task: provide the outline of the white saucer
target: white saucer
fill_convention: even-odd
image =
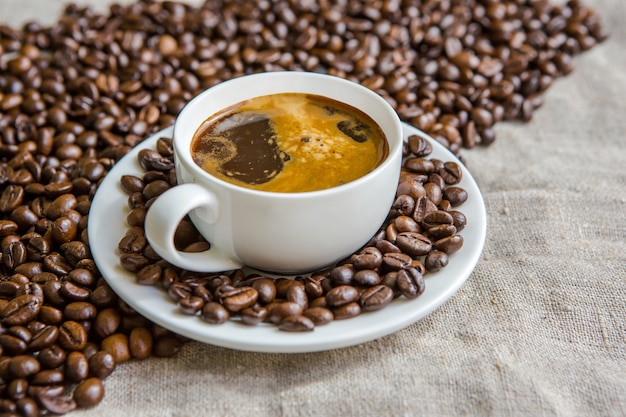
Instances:
[[[468,278],[480,258],[486,236],[486,212],[480,191],[471,175],[461,163],[463,178],[459,185],[467,190],[469,197],[466,203],[459,208],[467,217],[468,224],[460,234],[464,237],[464,246],[450,257],[449,265],[439,272],[427,275],[425,292],[416,299],[410,300],[400,297],[382,310],[364,314],[351,319],[332,322],[327,325],[316,327],[313,332],[291,333],[280,331],[276,326],[267,324],[248,326],[232,320],[220,325],[211,325],[196,317],[182,314],[164,291],[158,287],[136,284],[134,275],[120,267],[118,243],[127,230],[128,198],[121,188],[119,179],[124,175],[143,175],[143,171],[137,161],[137,155],[141,149],[154,148],[158,137],[171,137],[172,127],[159,132],[144,141],[133,149],[116,164],[101,183],[92,203],[89,217],[88,234],[91,252],[100,272],[115,292],[129,305],[146,318],[174,332],[204,343],[240,350],[262,352],[282,352],[289,353],[322,351],[356,345],[388,335],[412,324],[429,314],[450,298]],[[454,155],[427,135],[413,127],[403,123],[403,130],[406,137],[414,134],[426,138],[432,144],[433,152],[430,157],[448,161],[458,161]]]

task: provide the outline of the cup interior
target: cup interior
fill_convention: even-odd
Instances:
[[[191,154],[191,142],[196,132],[205,120],[226,108],[255,97],[283,93],[302,93],[323,96],[353,106],[370,116],[381,128],[388,143],[389,152],[384,160],[371,172],[354,181],[358,181],[375,173],[394,161],[402,151],[402,137],[400,121],[394,109],[379,95],[373,91],[354,82],[337,77],[324,74],[292,71],[250,74],[223,82],[204,91],[188,103],[179,115],[175,123],[173,136],[176,156],[187,170],[198,176],[216,181],[227,187],[244,188],[226,182],[212,176],[194,163]],[[334,189],[351,184],[347,183]],[[258,191],[245,188],[251,192]]]

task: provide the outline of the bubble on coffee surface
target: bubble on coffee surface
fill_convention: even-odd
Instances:
[[[198,130],[192,144],[192,154],[195,162],[208,172],[224,180],[242,186],[261,190],[283,192],[298,192],[319,190],[345,184],[367,174],[382,162],[388,153],[388,146],[381,129],[370,117],[351,106],[320,96],[297,93],[284,93],[259,97],[243,102],[208,119]]]

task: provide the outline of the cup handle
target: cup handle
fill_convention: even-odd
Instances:
[[[208,221],[213,223],[217,220],[219,204],[216,195],[197,184],[189,183],[173,187],[162,194],[153,202],[146,214],[145,221],[145,231],[147,240],[155,251],[164,259],[174,265],[187,270],[199,272],[217,272],[228,271],[242,267],[241,263],[214,247],[202,252],[183,252],[176,249],[174,245],[174,235],[181,220],[190,212],[195,209],[206,210]]]

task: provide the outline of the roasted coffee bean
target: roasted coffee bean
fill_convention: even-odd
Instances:
[[[51,369],[56,368],[63,364],[66,359],[66,353],[59,345],[53,345],[48,348],[42,349],[39,353],[38,358],[43,368]]]
[[[437,272],[448,265],[448,256],[445,252],[437,250],[433,250],[426,256],[424,264],[426,269],[430,272]]]
[[[360,315],[362,311],[360,305],[356,302],[352,302],[335,307],[332,309],[335,320],[342,320],[352,318]]]
[[[84,380],[89,374],[89,370],[88,359],[82,352],[74,351],[69,353],[68,353],[65,364],[65,377],[68,381],[73,382],[79,382]]]
[[[34,391],[33,395],[37,400],[41,407],[42,407],[50,413],[55,414],[67,414],[76,408],[76,404],[74,400],[63,395],[63,386],[50,386],[48,387],[40,387],[41,389]]]
[[[73,394],[73,398],[78,407],[92,407],[100,403],[104,396],[104,386],[102,382],[99,378],[93,377],[87,379],[76,386]]]
[[[205,304],[202,310],[201,314],[201,318],[205,321],[212,324],[220,324],[226,322],[230,318],[230,314],[228,310],[222,305],[216,302],[210,302]]]
[[[426,158],[420,157],[416,157],[414,158],[410,158],[405,161],[403,165],[405,169],[415,173],[428,175],[435,172],[435,166],[431,160]]]
[[[28,380],[24,378],[16,378],[10,382],[6,389],[6,393],[11,400],[18,401],[26,396],[29,384]]]
[[[116,363],[114,357],[108,352],[103,350],[97,352],[92,356],[88,359],[88,363],[90,375],[103,379],[109,376],[113,372],[116,367]]]
[[[166,335],[157,339],[154,344],[153,350],[153,354],[157,357],[171,357],[177,354],[182,344],[181,340],[177,337],[170,335]]]
[[[291,315],[282,320],[278,327],[280,331],[295,332],[313,331],[315,326],[314,322],[311,319],[304,315]]]
[[[253,305],[258,300],[258,292],[252,287],[239,287],[221,293],[221,301],[224,307],[225,307],[232,312],[238,312]]]
[[[301,306],[303,310],[308,308],[308,296],[304,285],[291,285],[287,291],[286,297],[285,297],[287,301],[293,302]]]
[[[393,290],[389,287],[385,285],[376,285],[369,288],[364,291],[359,298],[359,303],[361,307],[362,311],[374,311],[379,310],[385,307],[393,300],[394,296]]]
[[[359,294],[357,288],[347,285],[340,285],[330,290],[326,295],[326,301],[329,306],[334,307],[338,307],[352,302],[358,299]]]
[[[125,362],[131,359],[128,336],[122,333],[116,333],[109,336],[102,340],[101,345],[102,350],[106,351],[112,355],[114,359],[116,364],[121,364],[119,363]]]
[[[306,309],[303,313],[303,315],[309,318],[313,322],[315,326],[320,326],[329,323],[334,320],[334,316],[331,310],[327,308],[320,306],[316,306]]]
[[[355,269],[360,270],[364,269],[368,269],[372,270],[378,268],[382,264],[383,256],[381,252],[377,248],[373,247],[366,247],[357,254],[351,257],[351,262]]]
[[[466,202],[468,198],[468,194],[466,190],[460,187],[451,186],[453,187],[447,187],[444,192],[443,197],[451,203],[452,207],[456,207],[461,205]]]
[[[329,278],[333,286],[348,285],[351,283],[355,273],[354,267],[351,265],[345,265],[333,268],[330,273]]]
[[[12,299],[0,312],[0,321],[6,326],[23,325],[33,320],[38,314],[42,305],[42,301],[39,297],[29,294],[24,294]]]
[[[399,270],[396,280],[396,286],[400,293],[407,298],[412,299],[416,298],[424,292],[425,288],[425,284],[423,276],[419,271],[414,268]]]
[[[52,325],[48,325],[33,334],[33,338],[28,345],[28,350],[31,351],[38,352],[44,349],[52,346],[57,340],[59,336],[59,330],[57,326]]]
[[[405,253],[412,257],[416,257],[425,255],[432,249],[432,244],[430,240],[425,236],[419,233],[411,232],[404,232],[399,234],[396,243],[399,248]]]
[[[455,162],[445,162],[443,168],[439,169],[438,173],[444,180],[447,184],[452,185],[457,184],[461,181],[462,177],[462,171],[459,165]]]
[[[75,351],[82,350],[86,345],[88,336],[87,332],[82,325],[75,321],[64,321],[59,328],[59,332],[58,343],[60,347],[70,351]]]
[[[422,225],[427,229],[441,225],[452,224],[454,223],[454,219],[450,213],[442,210],[438,210],[429,213],[425,215],[422,221]]]
[[[362,269],[364,270],[357,271],[355,275],[353,280],[356,285],[368,287],[372,286],[377,285],[381,282],[381,278],[379,274],[374,270]]]
[[[273,303],[267,306],[268,310],[268,315],[267,320],[275,324],[280,324],[286,317],[291,316],[298,315],[302,314],[303,310],[302,306],[298,304],[293,302],[286,301],[279,303]]]
[[[131,332],[129,338],[129,346],[131,355],[133,358],[141,360],[146,359],[151,355],[153,347],[153,339],[152,335],[149,330],[143,327],[135,327]]]
[[[9,360],[8,365],[8,370],[13,377],[20,378],[26,378],[30,376],[35,374],[40,371],[41,367],[40,363],[38,359],[28,355],[16,355]]]
[[[92,304],[87,302],[82,301],[78,301],[66,305],[64,309],[64,317],[70,320],[79,321],[90,320],[96,317],[97,311],[96,307]]]
[[[435,241],[444,237],[452,236],[457,232],[456,227],[452,224],[443,224],[428,228],[425,234],[426,234],[431,241]]]
[[[44,386],[53,385],[57,385],[62,384],[65,380],[63,372],[56,370],[42,370],[30,378],[30,383],[33,385],[40,385]]]
[[[412,135],[408,137],[408,142],[410,150],[416,157],[424,157],[430,155],[432,152],[432,148],[431,144],[427,140],[420,136],[416,135]]]
[[[205,302],[202,298],[195,296],[191,296],[186,298],[179,300],[178,305],[181,312],[188,315],[194,315],[200,311],[203,307]]]
[[[261,323],[267,319],[268,312],[267,308],[259,305],[254,305],[241,311],[240,314],[243,323],[250,325],[255,325]]]
[[[89,290],[70,281],[63,281],[58,290],[59,294],[63,297],[64,300],[79,301],[83,301],[88,300],[90,296],[90,292]]]
[[[115,333],[118,329],[121,323],[121,317],[120,313],[117,309],[111,308],[105,308],[97,313],[94,320],[92,328],[99,337],[105,338]]]
[[[418,223],[411,217],[402,215],[395,218],[394,222],[395,228],[398,233],[407,232],[416,232],[418,233],[422,231]],[[397,235],[396,238],[397,241]]]
[[[454,253],[458,251],[463,245],[463,237],[460,235],[452,235],[454,236],[449,236],[441,239],[437,241],[432,246],[438,250],[439,250],[448,254],[449,255]]]
[[[412,261],[412,257],[404,253],[398,252],[400,253],[394,252],[390,252],[383,255],[383,263],[388,269],[397,271],[398,270],[406,268],[410,266]]]

